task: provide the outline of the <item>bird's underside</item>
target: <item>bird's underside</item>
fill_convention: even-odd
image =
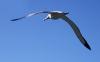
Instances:
[[[71,27],[78,38],[83,45],[90,50],[91,50],[90,46],[89,45],[85,39],[82,35],[77,25],[66,16],[68,13],[69,12],[56,11],[40,11],[40,12],[28,14],[28,15],[15,19],[11,20],[12,21],[20,20],[21,19],[29,17],[35,15],[42,13],[48,13],[47,17],[45,18],[44,19],[44,20],[51,19],[56,20],[57,19],[61,19],[66,21]]]

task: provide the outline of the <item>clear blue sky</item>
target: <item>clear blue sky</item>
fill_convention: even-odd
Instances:
[[[100,0],[1,0],[0,3],[0,62],[96,62],[100,61],[100,40],[99,42],[100,36]],[[43,18],[48,14],[44,14],[38,15],[25,19],[15,22],[11,22],[10,20],[18,17],[23,16],[33,11],[34,12],[41,11],[44,10],[50,10],[48,11],[56,10],[65,11],[70,13],[68,16],[77,24],[81,31],[83,35],[91,46],[92,50],[90,51],[83,46],[79,41],[75,35],[71,28],[68,24],[61,20],[54,20],[56,21],[49,20],[45,22],[44,23]]]

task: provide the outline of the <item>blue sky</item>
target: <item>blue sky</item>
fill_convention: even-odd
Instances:
[[[100,36],[100,0],[60,0],[56,1],[58,0],[1,0],[0,3],[0,44],[0,62],[95,62],[100,61],[99,56],[100,58],[100,40],[99,42]],[[81,31],[83,35],[91,46],[92,50],[90,51],[83,46],[75,35],[71,28],[68,24],[61,20],[54,20],[56,21],[49,20],[44,22],[43,19],[47,14],[44,14],[38,15],[25,19],[15,22],[11,22],[10,20],[14,18],[20,17],[25,15],[31,12],[43,11],[46,10],[50,10],[48,11],[57,10],[68,12],[71,14],[67,15],[77,24]]]

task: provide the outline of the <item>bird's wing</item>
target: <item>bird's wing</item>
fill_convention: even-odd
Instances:
[[[90,46],[89,45],[85,39],[82,35],[79,29],[76,24],[72,21],[66,16],[62,16],[62,19],[66,21],[72,28],[74,32],[83,45],[90,50],[91,50]]]
[[[15,21],[19,20],[30,17],[41,13],[50,13],[50,11],[42,11],[38,12],[35,13],[33,12],[29,14],[28,14],[25,16],[19,18],[13,19],[10,21]]]

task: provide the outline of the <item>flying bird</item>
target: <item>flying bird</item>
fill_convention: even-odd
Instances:
[[[15,19],[14,19],[10,21],[15,21],[19,20],[30,17],[31,16],[33,16],[41,13],[45,13],[49,14],[45,17],[47,18],[42,19],[45,21],[49,19],[55,20],[60,19],[61,19],[68,23],[73,30],[76,35],[80,41],[84,46],[90,50],[91,50],[91,48],[85,39],[82,35],[79,28],[78,27],[73,21],[66,16],[66,15],[70,13],[67,12],[57,11],[42,11],[35,13],[31,13],[25,16]]]

